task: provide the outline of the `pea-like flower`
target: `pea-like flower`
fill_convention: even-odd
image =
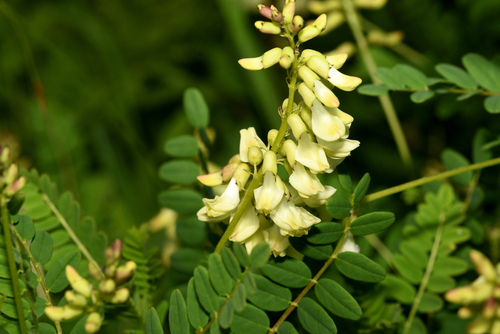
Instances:
[[[264,176],[264,180],[262,186],[254,190],[256,206],[256,209],[260,212],[267,214],[274,210],[283,198],[285,192],[278,184],[277,178],[271,171],[267,171]]]
[[[217,196],[213,199],[204,198],[203,202],[205,206],[198,211],[197,215],[199,220],[210,222],[219,222],[229,217],[232,212],[236,209],[240,201],[239,192],[239,188],[236,182],[236,178],[232,178],[223,194],[221,196]]]

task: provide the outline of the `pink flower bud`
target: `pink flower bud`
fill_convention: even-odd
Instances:
[[[258,9],[260,13],[260,14],[269,19],[272,19],[272,9],[262,4],[260,4],[258,5]]]

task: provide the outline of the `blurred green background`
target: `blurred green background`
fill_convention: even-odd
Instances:
[[[80,202],[84,213],[95,217],[100,229],[108,233],[110,239],[123,235],[126,228],[146,221],[158,212],[157,193],[169,185],[158,179],[157,168],[167,159],[162,147],[166,139],[192,131],[182,112],[182,94],[186,88],[194,86],[202,91],[211,109],[211,125],[216,129],[217,137],[211,160],[222,165],[237,151],[240,128],[255,126],[261,137],[266,138],[268,129],[280,125],[276,109],[287,95],[284,70],[278,67],[259,72],[248,72],[239,67],[237,60],[244,57],[254,57],[277,45],[284,46],[285,41],[275,36],[261,35],[252,25],[259,18],[255,1],[231,0],[204,1],[200,0],[62,1],[0,1],[0,141],[17,148],[22,166],[36,168],[56,180],[62,190],[71,190]],[[372,51],[379,66],[392,66],[397,63],[408,63],[419,68],[429,76],[437,75],[432,66],[442,61],[461,66],[460,58],[468,52],[475,52],[493,60],[500,47],[500,2],[496,0],[389,0],[385,7],[376,11],[362,10],[362,15],[386,31],[401,30],[405,36],[403,42],[420,53],[424,60],[417,65],[389,48],[373,46]],[[420,176],[426,168],[441,168],[436,162],[443,148],[451,147],[469,157],[473,135],[478,127],[487,127],[494,132],[500,129],[498,116],[489,114],[482,108],[482,98],[473,98],[464,103],[457,103],[454,96],[439,96],[421,105],[412,104],[407,93],[391,93],[414,158],[414,176]],[[403,167],[377,98],[336,91],[341,101],[341,109],[355,117],[349,138],[361,140],[361,145],[346,162],[354,180],[359,180],[365,172],[371,173],[373,190],[408,182],[410,175]],[[306,47],[326,52],[353,38],[348,25],[344,24],[332,32],[307,43]],[[340,71],[362,77],[365,83],[370,83],[359,54],[354,55]],[[309,20],[315,17],[306,10],[307,0],[297,0],[300,14]],[[267,5],[282,6],[282,2],[263,1]]]

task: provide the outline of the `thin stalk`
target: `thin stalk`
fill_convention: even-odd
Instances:
[[[7,206],[7,199],[4,195],[0,195],[0,201],[2,222],[2,226],[4,234],[5,246],[12,286],[18,319],[19,329],[22,334],[27,334],[27,329],[25,321],[23,305],[22,303],[20,286],[18,278],[17,269],[13,251],[14,247],[11,237],[10,221],[10,217]]]
[[[440,216],[439,222],[436,233],[433,245],[431,251],[429,259],[424,276],[420,284],[420,286],[416,296],[414,300],[408,317],[404,325],[404,329],[402,334],[408,334],[412,323],[417,311],[420,302],[423,295],[425,291],[430,278],[437,255],[444,227],[444,223],[446,219],[443,211]]]
[[[367,195],[364,199],[364,203],[369,202],[391,195],[416,187],[420,186],[424,184],[443,179],[447,178],[466,172],[484,168],[500,164],[500,158],[493,159],[463,167],[444,172],[436,175],[425,177],[412,181],[390,188],[377,192]]]
[[[40,269],[40,264],[36,262],[31,252],[29,247],[26,242],[14,228],[13,231],[16,236],[19,243],[21,243],[31,262],[31,263],[35,269],[37,275],[37,279],[44,293],[46,302],[47,302],[49,307],[53,305],[51,301],[49,290],[47,288],[43,279],[42,273]],[[61,326],[59,322],[54,321],[58,334],[63,334]]]
[[[345,12],[346,19],[349,25],[361,54],[365,65],[371,79],[375,83],[380,83],[380,80],[374,75],[377,67],[369,49],[368,43],[363,33],[361,24],[354,6],[351,0],[342,0],[342,4]],[[384,95],[378,97],[382,107],[398,149],[399,153],[404,164],[410,171],[412,167],[412,159],[410,151],[400,123],[391,99],[388,95]]]
[[[81,242],[69,225],[68,223],[55,206],[51,201],[47,195],[43,193],[42,197],[51,210],[58,219],[59,221],[73,241],[77,246],[81,252],[89,262],[93,263],[100,273],[102,278],[104,278],[104,275],[100,268],[100,266],[95,260],[84,245]]]

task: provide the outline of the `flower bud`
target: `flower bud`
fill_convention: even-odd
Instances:
[[[295,12],[296,5],[295,0],[287,0],[289,1],[285,1],[285,4],[283,8],[283,12],[284,20],[286,24],[290,24],[292,22]]]
[[[136,262],[132,261],[128,261],[123,265],[118,267],[115,274],[115,278],[117,281],[121,281],[130,278],[133,274],[137,268],[137,266]]]
[[[335,12],[330,12],[328,15],[328,21],[326,26],[323,32],[327,32],[331,31],[335,29],[345,22],[345,17],[343,13],[339,11],[333,11]]]
[[[282,55],[279,61],[281,67],[287,69],[292,65],[294,58],[294,52],[292,48],[288,46],[282,49]]]
[[[321,57],[325,57],[323,54],[318,51],[311,49],[304,49],[301,54],[299,58],[305,62],[307,62],[308,61],[310,57],[315,56]]]
[[[327,12],[335,10],[339,10],[343,7],[340,1],[316,1],[312,0],[314,1],[308,1],[307,6],[310,12],[317,15]]]
[[[88,269],[87,269],[90,276],[96,280],[100,280],[101,278],[101,272],[100,270],[94,262],[89,262],[88,267]]]
[[[304,105],[303,105],[301,109],[300,116],[309,129],[312,129],[312,113],[310,108]],[[314,100],[313,101],[314,103]]]
[[[278,11],[276,7],[273,5],[271,6],[272,14],[272,20],[275,22],[280,23],[284,21],[284,17],[282,13]]]
[[[60,307],[50,306],[45,308],[44,312],[52,321],[56,322],[60,322],[71,319],[83,313],[83,309],[81,308],[75,307],[68,305],[64,305],[66,306]]]
[[[376,10],[381,8],[386,4],[387,0],[354,0],[354,4],[355,6],[360,8]]]
[[[468,307],[464,306],[460,308],[459,309],[457,312],[458,317],[462,319],[466,319],[472,317],[472,315],[475,313]]]
[[[337,69],[341,68],[347,59],[348,58],[348,54],[346,53],[344,53],[342,54],[328,55],[325,57],[328,63],[336,69]]]
[[[223,183],[222,170],[219,171],[215,172],[213,172],[208,174],[202,175],[197,176],[198,181],[204,185],[210,187],[214,187]]]
[[[289,139],[284,142],[283,146],[284,152],[285,150],[287,160],[291,167],[293,168],[295,164],[295,154],[297,147],[295,143],[291,140]]]
[[[124,287],[115,291],[115,292],[111,297],[103,298],[110,303],[115,304],[120,304],[124,303],[129,299],[130,295],[130,293],[128,289]]]
[[[149,220],[147,224],[150,232],[156,232],[164,229],[172,225],[174,225],[178,218],[178,214],[176,211],[169,208],[162,208],[159,213]],[[89,267],[90,270],[90,264]]]
[[[268,145],[273,145],[275,140],[279,133],[280,132],[276,129],[271,129],[268,133]],[[285,109],[284,107],[283,109]]]
[[[495,268],[489,259],[483,254],[476,250],[471,250],[469,255],[477,273],[484,277],[491,282],[495,282],[497,274]]]
[[[323,78],[328,79],[328,72],[330,68],[330,65],[326,59],[324,55],[319,56],[315,55],[310,57],[307,61],[307,67],[308,67]]]
[[[399,44],[403,40],[404,34],[402,31],[395,31],[387,33],[379,30],[372,30],[368,32],[367,38],[368,42],[375,45],[387,46],[391,47]]]
[[[495,316],[497,305],[494,299],[490,298],[489,298],[484,305],[482,312],[482,314],[485,318],[490,319],[491,319]]]
[[[477,316],[466,328],[466,332],[469,333],[493,333],[494,332],[490,332],[491,321],[481,316]]]
[[[298,37],[299,35],[299,40],[302,44],[303,43],[318,36],[321,32],[317,27],[313,25],[308,25],[310,26],[307,26],[299,32]]]
[[[289,125],[292,130],[294,136],[298,141],[298,139],[302,134],[303,133],[307,131],[307,129],[304,123],[298,114],[293,114],[289,116],[287,120]]]
[[[257,6],[260,13],[262,15],[268,19],[272,19],[272,14],[273,10],[270,8],[262,4],[260,4]]]
[[[85,323],[85,332],[91,334],[97,333],[101,327],[102,321],[101,317],[97,312],[93,312],[89,314]]]
[[[259,21],[255,22],[255,27],[261,32],[267,34],[280,34],[281,32],[281,28],[278,23],[270,22]]]
[[[274,65],[279,62],[282,55],[282,49],[278,47],[277,47],[268,51],[263,54],[263,60],[262,60],[264,68],[268,68]]]
[[[70,290],[65,291],[65,298],[69,305],[79,308],[83,308],[83,307],[87,306],[87,299],[83,296],[79,294],[77,294]]]
[[[18,172],[18,168],[17,165],[13,164],[12,165],[11,164],[5,173],[4,179],[4,183],[7,185],[8,185],[12,184],[15,180],[17,176]]]
[[[311,106],[313,102],[315,98],[316,100],[316,96],[312,90],[303,82],[301,83],[300,83],[298,87],[298,91],[301,96],[303,99],[306,106],[311,107]]]
[[[0,163],[7,164],[8,160],[9,162],[10,154],[10,149],[7,147],[0,147]]]
[[[263,56],[259,56],[261,57],[249,58],[245,58],[238,60],[238,63],[245,69],[254,71],[261,70],[265,67],[264,66],[262,62]]]
[[[268,150],[264,155],[262,169],[261,171],[264,175],[267,171],[271,171],[275,176],[277,173],[277,165],[276,154],[272,151]]]
[[[92,284],[90,284],[87,280],[80,276],[76,270],[70,265],[66,265],[66,276],[68,280],[69,283],[73,289],[82,295],[88,298],[90,298],[92,290]]]
[[[329,81],[335,86],[345,91],[351,91],[361,84],[362,80],[360,78],[343,74],[333,67],[329,70],[329,74],[328,81]]]
[[[302,28],[304,25],[304,21],[302,17],[298,15],[295,15],[293,18],[291,25],[289,28],[293,33],[295,33],[302,29]]]
[[[20,178],[16,180],[6,188],[4,192],[5,194],[6,195],[10,197],[15,195],[18,192],[23,189],[27,182],[26,178],[24,177],[20,177]]]
[[[239,156],[242,162],[248,162],[248,151],[249,147],[253,146],[257,146],[264,150],[266,149],[266,145],[263,142],[257,135],[255,128],[251,127],[247,129],[240,129],[240,152]]]
[[[234,173],[234,177],[238,186],[240,190],[244,190],[244,186],[245,186],[251,174],[251,172],[249,166],[245,163],[240,163],[236,169]]]
[[[318,100],[326,106],[329,107],[338,107],[339,105],[339,101],[335,94],[328,88],[319,80],[314,81],[314,86],[313,91]],[[314,101],[313,104],[314,106]]]
[[[263,159],[263,155],[261,149],[256,146],[252,146],[249,148],[248,155],[248,159],[250,164],[254,166],[255,166],[259,165],[262,161]]]
[[[301,78],[311,90],[314,86],[314,82],[320,79],[309,67],[305,66],[301,66],[298,71],[298,73]]]
[[[322,15],[318,16],[316,20],[314,21],[313,26],[317,27],[320,31],[321,32],[325,30],[327,23],[327,15],[325,14],[320,14]]]
[[[112,279],[107,279],[102,281],[101,281],[98,286],[99,291],[103,292],[101,293],[109,294],[115,291],[116,285],[115,281]]]

